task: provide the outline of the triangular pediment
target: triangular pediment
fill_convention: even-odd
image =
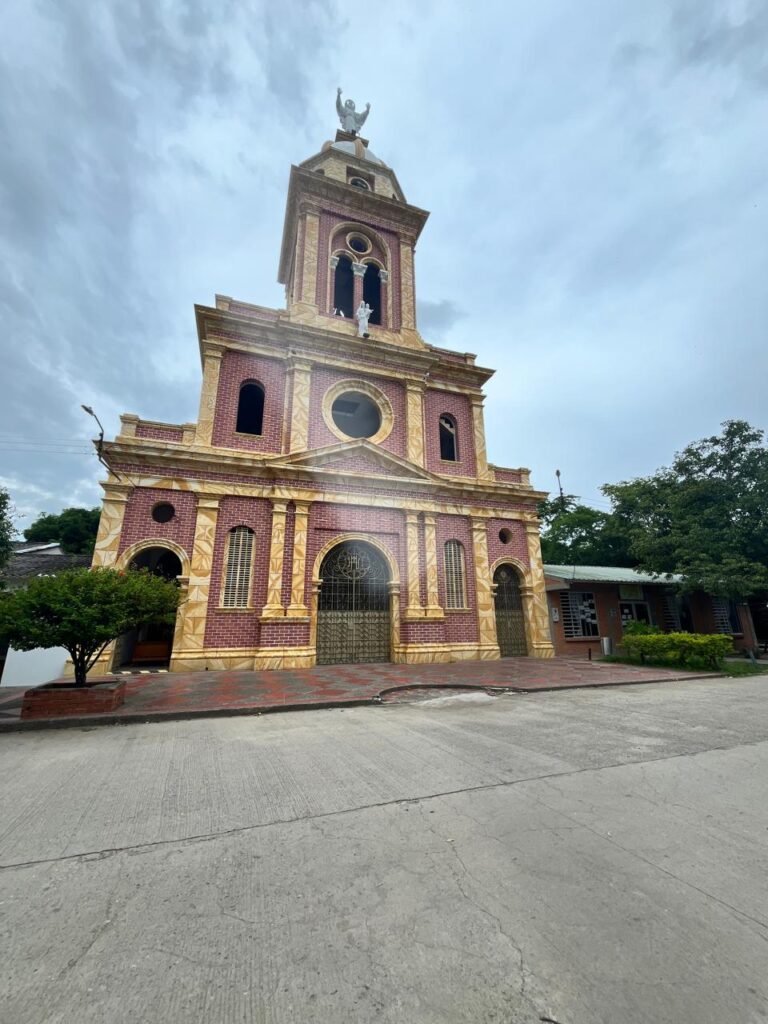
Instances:
[[[278,463],[281,467],[344,473],[354,473],[423,480],[433,480],[435,476],[424,469],[365,440],[354,440],[286,456],[282,456],[272,464],[275,469]]]

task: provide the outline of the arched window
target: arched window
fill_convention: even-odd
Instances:
[[[335,270],[333,307],[348,317],[353,317],[354,313],[353,307],[354,281],[351,259],[345,255],[340,255]]]
[[[446,607],[450,609],[467,608],[466,595],[465,572],[465,559],[463,546],[458,540],[450,540],[445,543],[444,552],[446,600]]]
[[[440,452],[440,459],[446,461],[457,461],[457,429],[456,422],[452,416],[443,413],[439,420]]]
[[[246,607],[249,602],[251,571],[251,565],[253,546],[253,531],[244,526],[237,526],[229,532],[224,589],[222,603],[224,607]]]
[[[378,266],[372,263],[368,263],[366,269],[363,279],[363,299],[374,310],[369,319],[369,323],[380,325],[382,322],[381,311],[381,286],[380,271]]]
[[[251,380],[242,384],[239,395],[236,428],[237,433],[257,435],[262,435],[265,391],[261,385]]]

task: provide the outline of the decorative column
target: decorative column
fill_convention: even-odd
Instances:
[[[111,566],[116,562],[129,492],[133,489],[130,485],[119,484],[110,480],[104,486],[104,497],[92,561],[92,568]]]
[[[487,535],[487,520],[472,516],[471,523],[474,563],[476,596],[478,631],[478,653],[480,658],[492,660],[500,657],[497,637],[492,583],[488,556]]]
[[[300,302],[309,305],[316,305],[317,272],[318,266],[319,225],[320,221],[319,213],[314,207],[306,206],[303,211],[304,215],[304,239],[302,269],[301,293]]]
[[[203,379],[195,441],[196,445],[211,446],[222,355],[221,350],[207,347],[204,350]]]
[[[352,267],[354,277],[353,286],[354,284],[353,297],[353,317],[363,297],[363,279],[367,268],[365,264],[353,262]]]
[[[310,628],[309,645],[316,653],[317,639],[317,622],[319,599],[320,592],[322,584],[322,581],[320,577],[312,579],[311,585],[310,608]]]
[[[407,456],[408,460],[422,467],[425,461],[424,442],[423,398],[425,386],[421,381],[407,381],[406,425],[407,441]]]
[[[444,612],[439,603],[438,576],[436,541],[436,515],[432,513],[425,513],[423,518],[424,522],[424,535],[427,601],[425,612],[425,618],[444,619]]]
[[[290,437],[289,448],[290,453],[305,451],[308,445],[311,362],[307,360],[292,357],[288,364],[291,377],[291,391],[290,422],[286,425]]]
[[[488,478],[493,476],[488,467],[483,412],[483,405],[484,397],[480,396],[471,396],[471,400],[475,449],[476,471],[478,478]]]
[[[171,664],[172,670],[198,666],[205,643],[205,633],[219,503],[219,497],[200,495],[198,499],[195,530],[186,597],[184,603],[180,605],[175,633]],[[197,663],[190,667],[184,662],[190,657]]]
[[[419,540],[418,513],[410,511],[406,513],[406,553],[408,585],[408,601],[405,613],[406,618],[423,618],[425,613],[421,602],[419,576]]]
[[[551,638],[548,606],[546,594],[544,573],[541,553],[539,520],[533,519],[525,522],[528,555],[530,568],[529,573],[530,584],[523,592],[529,643],[529,652],[532,656],[542,658],[554,658],[554,650]]]
[[[286,525],[287,500],[279,499],[273,499],[271,538],[266,602],[262,610],[261,619],[278,618],[284,617],[285,613],[282,603],[282,583]]]
[[[400,638],[400,582],[391,581],[387,584],[390,598],[391,628],[391,659],[396,662],[399,656]]]
[[[401,317],[403,329],[416,329],[415,304],[415,292],[413,249],[410,242],[402,239],[400,245],[400,270],[401,292]]]
[[[379,277],[381,285],[380,290],[380,299],[381,305],[380,318],[382,327],[391,327],[392,321],[391,309],[389,307],[389,290],[388,286],[389,278],[389,272],[380,268],[379,273]]]
[[[290,603],[285,614],[290,617],[308,617],[309,611],[305,603],[305,583],[306,557],[308,530],[309,501],[294,500],[295,510],[291,591]]]

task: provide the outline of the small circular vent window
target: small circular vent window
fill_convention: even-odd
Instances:
[[[175,509],[173,505],[167,502],[163,502],[155,505],[152,510],[151,514],[154,521],[158,523],[167,523],[175,516]]]
[[[506,528],[502,528],[499,532],[499,540],[504,544],[508,544],[512,539],[512,534],[510,530]]]
[[[372,247],[370,241],[364,236],[360,234],[351,234],[347,236],[347,242],[350,248],[355,252],[361,254],[368,253]]]
[[[351,438],[369,438],[374,436],[379,430],[381,426],[381,413],[376,403],[368,396],[360,392],[348,391],[337,397],[331,406],[331,413],[334,423],[339,430]]]
[[[370,190],[369,183],[364,179],[356,176],[349,179],[349,184],[357,188],[364,190]]]

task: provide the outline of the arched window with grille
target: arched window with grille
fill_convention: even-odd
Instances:
[[[444,461],[450,461],[454,462],[458,460],[457,435],[457,425],[455,420],[450,414],[442,414],[439,419],[440,458]]]
[[[246,526],[237,526],[229,532],[223,598],[222,603],[224,607],[248,607],[249,601],[253,544],[253,531]]]
[[[448,540],[444,547],[446,609],[467,608],[465,570],[465,558],[463,545],[457,540]]]
[[[263,387],[256,381],[246,381],[241,386],[239,394],[236,427],[236,432],[254,435],[261,435],[263,431],[263,423],[265,392]]]

